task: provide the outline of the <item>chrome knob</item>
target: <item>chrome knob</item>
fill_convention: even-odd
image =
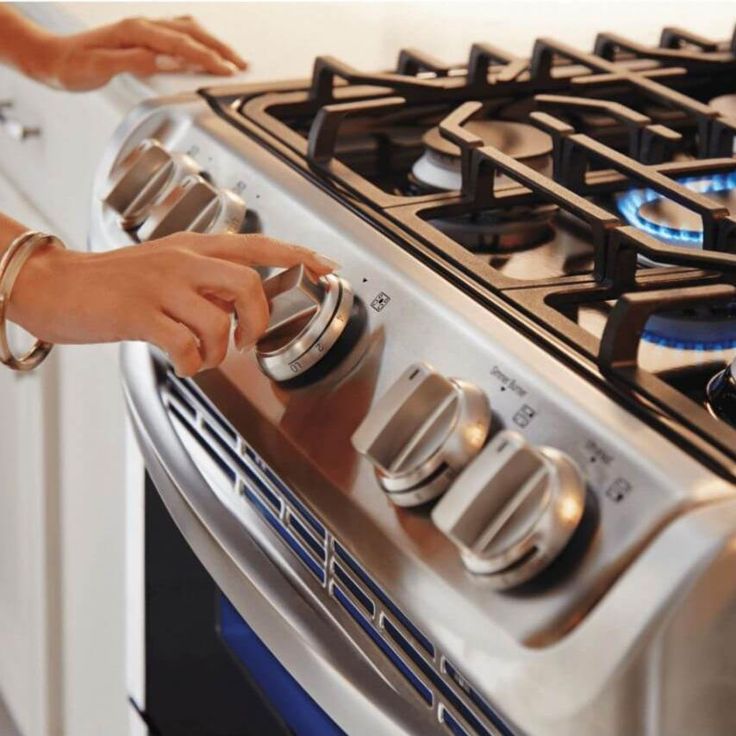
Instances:
[[[706,387],[706,406],[709,412],[715,417],[723,420],[736,427],[736,358],[729,366],[718,372],[708,383]]]
[[[503,431],[498,433],[459,477],[451,490],[433,510],[432,517],[435,524],[459,547],[464,564],[472,572],[488,575],[494,586],[500,589],[516,586],[531,579],[551,563],[565,547],[581,521],[585,505],[586,485],[577,464],[564,453],[549,447],[536,448],[527,442],[521,434],[511,431]]]
[[[455,378],[446,378],[424,363],[411,365],[391,388],[374,406],[352,437],[353,446],[374,465],[378,482],[394,504],[401,506],[416,506],[438,497],[445,491],[458,473],[478,452],[485,442],[491,423],[491,413],[488,399],[478,387]]]
[[[163,237],[175,232],[190,231],[205,233],[217,233],[238,232],[245,217],[246,209],[245,202],[234,193],[216,188],[199,175],[190,175],[171,187],[163,198],[151,208],[148,215],[138,231],[139,240],[149,240]]]
[[[153,206],[163,197],[170,187],[188,175],[199,173],[200,167],[186,154],[170,154],[156,141],[148,138],[130,152],[112,171],[108,191],[102,200],[119,214],[121,226],[127,229],[134,229],[141,224]]]
[[[245,201],[239,196],[230,190],[220,189],[216,201],[213,206],[199,218],[195,226],[204,228],[198,231],[214,234],[231,233],[238,233],[246,220],[247,209]]]
[[[256,357],[263,372],[276,381],[286,381],[301,376],[314,367],[329,353],[346,329],[355,300],[349,283],[332,273],[315,280],[303,266],[299,265],[278,273],[262,282],[270,308],[270,318],[266,331],[256,345]]]

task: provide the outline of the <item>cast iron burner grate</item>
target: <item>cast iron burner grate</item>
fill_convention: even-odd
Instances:
[[[546,38],[537,40],[528,59],[487,44],[474,44],[465,64],[447,64],[415,50],[402,51],[394,72],[366,73],[330,56],[316,59],[311,79],[301,83],[202,91],[220,116],[254,137],[345,206],[361,214],[395,242],[535,339],[720,473],[736,476],[736,431],[720,422],[673,384],[638,364],[639,339],[671,341],[671,350],[688,350],[687,340],[678,341],[671,317],[694,309],[721,334],[710,342],[719,349],[730,344],[732,307],[736,300],[736,223],[731,186],[736,180],[734,145],[736,134],[736,33],[727,41],[712,41],[682,29],[665,28],[657,46],[646,46],[611,33],[598,34],[592,53]],[[575,318],[580,309],[613,303],[599,335],[585,330]],[[427,177],[426,164],[431,155],[434,168]]]

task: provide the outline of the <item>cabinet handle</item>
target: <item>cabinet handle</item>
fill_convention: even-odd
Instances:
[[[15,118],[10,117],[6,114],[6,110],[13,108],[13,102],[8,100],[0,101],[0,128],[12,138],[19,141],[22,141],[28,138],[40,136],[41,132],[40,127],[29,126],[25,125]]]

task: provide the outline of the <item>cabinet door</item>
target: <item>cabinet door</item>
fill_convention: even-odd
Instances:
[[[47,736],[60,733],[60,699],[59,560],[59,513],[57,471],[57,362],[53,354],[39,370],[22,375],[0,366],[0,694],[24,736]],[[47,225],[33,207],[19,196],[5,179],[0,176],[0,208],[31,227],[48,230]]]

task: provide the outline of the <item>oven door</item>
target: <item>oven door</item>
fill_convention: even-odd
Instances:
[[[222,493],[221,467],[186,438],[180,427],[202,421],[188,416],[171,401],[162,399],[168,390],[166,366],[147,345],[136,343],[124,346],[122,355],[126,400],[148,477],[145,506],[146,624],[146,703],[133,703],[149,724],[150,733],[165,736],[206,736],[291,733],[300,736],[328,736],[345,733],[351,736],[402,736],[447,733],[431,709],[419,707],[415,695],[390,667],[371,657],[370,647],[360,647],[339,624],[245,527]]]

